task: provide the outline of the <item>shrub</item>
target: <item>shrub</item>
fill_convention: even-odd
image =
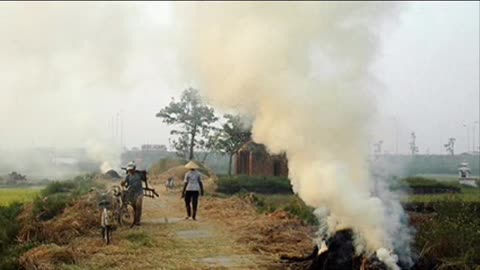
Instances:
[[[318,220],[314,214],[314,208],[308,206],[296,195],[257,195],[250,193],[248,197],[254,204],[259,212],[264,213],[271,213],[280,210],[282,210],[287,212],[301,220],[310,225],[318,225]]]
[[[318,221],[317,217],[313,213],[315,209],[306,205],[305,204],[302,200],[297,200],[292,202],[284,208],[284,210],[304,221],[308,224],[311,225],[318,225]]]
[[[20,228],[20,224],[13,222],[23,209],[22,205],[18,203],[14,203],[7,207],[0,207],[0,254],[1,256],[1,251],[6,249],[6,247],[13,243]]]
[[[101,189],[101,186],[93,182],[93,175],[87,175],[78,176],[70,180],[64,181],[56,181],[49,184],[42,190],[41,197],[38,197],[34,202],[33,211],[34,215],[39,217],[40,220],[45,221],[50,219],[62,213],[67,206],[74,202],[74,200],[87,193],[95,186]]]
[[[480,203],[476,202],[471,202],[446,200],[441,202],[436,202],[434,207],[437,213],[432,219],[420,224],[417,229],[416,242],[416,246],[419,250],[423,249],[426,250],[425,255],[431,257],[438,258],[446,264],[452,264],[453,269],[475,269],[475,267],[480,265],[480,228]]]
[[[16,222],[12,222],[19,215],[23,208],[21,204],[15,203],[7,207],[0,207],[0,269],[5,270],[18,269],[18,255],[22,252],[18,252],[24,247],[19,246],[15,246],[16,242],[16,237],[20,229],[20,224]]]
[[[88,192],[94,184],[92,175],[86,175],[73,178],[75,179],[62,182],[52,182],[43,189],[38,197],[33,201],[33,205],[31,206],[32,212],[28,212],[28,216],[33,214],[33,217],[38,217],[40,221],[51,219],[63,212],[66,207],[74,202],[78,198]],[[21,269],[18,261],[18,257],[25,252],[33,247],[35,243],[29,243],[21,246],[17,241],[22,226],[31,225],[26,223],[15,222],[23,210],[23,205],[19,203],[13,203],[6,207],[0,207],[0,270]],[[31,218],[31,222],[37,222],[36,218]]]
[[[72,181],[56,181],[49,183],[41,192],[41,196],[46,197],[53,194],[64,193],[72,192],[73,190],[76,186],[74,182]]]
[[[39,218],[39,220],[44,221],[51,219],[56,216],[62,213],[63,211],[68,205],[72,200],[71,195],[64,193],[55,193],[51,194],[47,197],[42,198],[38,198],[34,201],[33,214]]]
[[[230,177],[226,176],[219,177],[217,184],[217,191],[222,193],[231,194],[237,193],[242,191],[259,193],[264,194],[293,194],[292,188],[290,182],[288,178],[280,177],[262,177],[240,176],[234,176]]]
[[[420,177],[410,177],[394,182],[391,186],[391,190],[404,190],[415,194],[436,193],[457,193],[461,191],[460,184],[456,183],[450,183],[440,182],[436,180]]]

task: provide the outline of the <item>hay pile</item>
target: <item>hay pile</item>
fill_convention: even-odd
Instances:
[[[229,225],[237,228],[245,225],[255,220],[258,216],[254,205],[249,202],[248,199],[241,198],[237,196],[227,198],[223,199],[215,198],[205,198],[201,203],[201,211],[206,213],[209,218],[218,220]]]
[[[225,199],[208,199],[202,202],[202,212],[206,212],[209,218],[213,218],[227,224],[234,234],[239,236],[238,241],[248,244],[252,250],[261,253],[266,253],[277,256],[280,254],[297,255],[302,255],[309,252],[313,244],[312,239],[315,231],[314,228],[306,225],[302,221],[295,218],[285,211],[278,211],[268,214],[259,215],[253,203],[248,197],[242,198],[236,196]]]
[[[154,184],[161,184],[166,182],[168,178],[172,177],[175,181],[175,185],[178,185],[182,183],[186,172],[189,171],[182,165],[180,165],[175,167],[171,168],[160,174],[151,174],[149,171],[149,181],[153,183]]]
[[[74,238],[91,230],[100,226],[100,213],[94,199],[85,197],[76,201],[73,205],[66,208],[62,214],[48,221],[40,221],[33,213],[33,205],[27,206],[19,216],[17,219],[22,225],[19,235],[20,241],[25,242],[37,241],[42,242],[46,242],[60,244],[67,244]]]
[[[158,162],[150,167],[148,171],[149,175],[152,176],[157,176],[162,174],[169,170],[169,169],[182,166],[186,164],[186,161],[177,159],[170,159],[166,158],[168,159],[163,159]]]
[[[121,177],[115,170],[111,169],[104,173],[104,175],[113,179],[120,179]]]
[[[69,247],[63,247],[53,244],[43,245],[30,250],[24,254],[20,257],[19,262],[22,267],[27,270],[51,270],[58,269],[60,264],[73,264],[77,262],[76,252],[73,248]]]
[[[250,244],[253,250],[260,252],[264,252],[274,254],[286,254],[290,255],[299,254],[303,254],[311,249],[312,245],[312,237],[314,233],[314,228],[307,226],[301,221],[293,217],[289,213],[282,211],[277,211],[267,215],[266,215],[240,228],[240,230],[246,232],[239,240]]]

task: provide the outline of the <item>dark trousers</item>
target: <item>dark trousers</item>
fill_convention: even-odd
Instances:
[[[134,212],[134,220],[132,225],[140,225],[141,217],[142,216],[143,200],[144,195],[142,194],[137,197],[134,203],[132,203],[132,205]]]
[[[199,192],[197,191],[186,191],[185,196],[185,203],[188,216],[189,218],[191,215],[195,220],[197,211]],[[193,207],[193,214],[192,216],[192,211],[191,206]]]

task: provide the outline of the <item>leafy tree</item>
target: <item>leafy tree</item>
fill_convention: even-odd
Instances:
[[[231,175],[232,161],[233,157],[244,144],[250,140],[251,136],[251,131],[245,128],[240,117],[228,114],[224,115],[226,121],[219,133],[218,139],[216,144],[216,148],[221,152],[229,155],[229,165],[228,174]]]
[[[180,129],[175,129],[170,132],[171,135],[179,135],[177,139],[172,141],[172,144],[179,154],[183,155],[190,160],[194,159],[194,149],[199,145],[206,145],[205,138],[204,136],[211,133],[214,128],[213,123],[218,120],[214,113],[214,109],[204,104],[201,99],[199,92],[193,88],[188,88],[182,92],[180,101],[176,101],[173,97],[169,105],[161,109],[156,115],[156,117],[162,118],[162,121],[170,125],[178,125]]]
[[[186,160],[188,158],[189,154],[189,138],[188,134],[184,134],[175,139],[169,139],[170,145],[175,149],[177,156],[181,158]]]
[[[197,160],[200,160],[204,164],[208,156],[211,152],[212,150],[216,151],[217,149],[217,145],[219,137],[220,134],[218,129],[217,128],[213,128],[211,133],[203,135],[204,139],[199,142],[198,146],[199,152]]]

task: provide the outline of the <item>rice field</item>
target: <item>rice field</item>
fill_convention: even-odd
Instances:
[[[476,202],[480,202],[480,188],[462,188],[462,192],[458,194],[433,194],[413,195],[409,196],[407,200],[408,202],[419,203],[426,203],[446,201],[455,201]]]
[[[423,174],[419,176],[445,183],[451,183],[456,185],[461,188],[461,192],[454,194],[431,194],[411,195],[406,199],[408,202],[417,203],[428,203],[446,201],[453,201],[476,202],[480,202],[480,188],[475,188],[471,187],[463,186],[458,183],[458,175],[434,174]],[[479,176],[471,176],[474,178],[480,178]]]
[[[36,196],[40,192],[41,188],[0,188],[0,206],[7,206],[14,202],[18,202],[22,203],[29,202],[34,200]]]

